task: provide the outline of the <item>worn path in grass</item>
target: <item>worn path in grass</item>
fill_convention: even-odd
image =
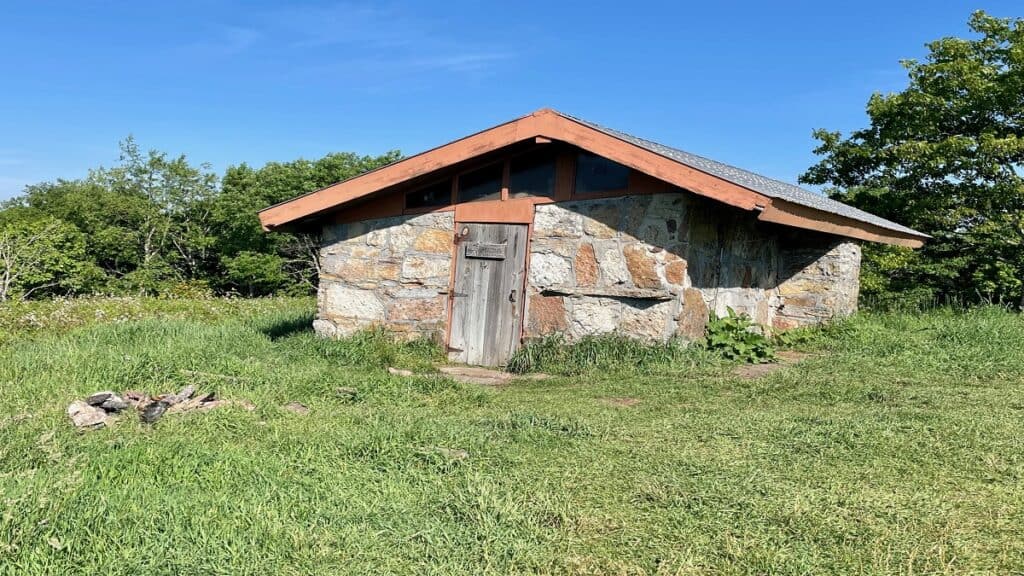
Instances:
[[[610,349],[567,357],[563,376],[493,388],[457,384],[440,374],[406,378],[388,374],[388,365],[429,372],[437,353],[422,345],[395,347],[370,334],[347,342],[323,342],[306,330],[312,304],[305,300],[220,303],[133,303],[131,317],[113,323],[84,311],[72,331],[49,325],[42,310],[30,329],[15,331],[0,348],[0,574],[66,574],[665,573],[800,574],[1007,573],[1024,570],[1024,355],[1024,324],[1018,316],[992,309],[963,314],[936,312],[920,316],[863,316],[810,342],[811,358],[755,380],[741,378],[694,352],[654,355]],[[99,389],[172,390],[190,382],[226,397],[252,399],[258,410],[232,409],[167,417],[151,429],[127,418],[108,429],[81,435],[72,430],[63,411],[70,400]],[[305,416],[281,408],[292,400],[311,409]],[[339,386],[358,389],[356,396],[335,394]]]

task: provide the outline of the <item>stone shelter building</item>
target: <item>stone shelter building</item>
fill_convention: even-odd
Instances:
[[[263,228],[322,234],[316,332],[335,338],[372,326],[383,326],[401,337],[432,337],[445,344],[453,361],[484,365],[503,365],[523,340],[560,332],[570,339],[612,332],[647,340],[701,337],[711,310],[723,315],[728,306],[769,328],[782,329],[813,324],[856,311],[861,241],[920,247],[927,235],[798,187],[553,111],[545,109],[263,210],[259,213]]]

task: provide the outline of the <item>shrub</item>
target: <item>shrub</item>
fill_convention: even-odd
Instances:
[[[223,262],[226,272],[226,280],[234,286],[244,294],[251,297],[270,294],[286,286],[290,280],[285,270],[285,261],[280,256],[249,251],[244,251],[233,257],[224,257]]]
[[[170,285],[162,295],[167,298],[201,300],[211,299],[214,295],[208,281],[199,279],[182,280]]]

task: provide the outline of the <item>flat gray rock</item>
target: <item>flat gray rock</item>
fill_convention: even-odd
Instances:
[[[459,382],[482,385],[494,386],[505,384],[514,378],[512,374],[505,372],[480,367],[464,366],[441,366],[437,369],[444,374]]]
[[[550,376],[542,373],[522,374],[516,374],[482,367],[454,365],[444,365],[436,367],[440,372],[448,376],[457,382],[489,386],[499,386],[507,384],[514,380],[545,380]]]
[[[103,409],[109,412],[118,412],[129,407],[129,403],[117,394],[113,394],[102,402],[99,406]]]
[[[180,391],[176,394],[172,394],[162,397],[162,401],[167,403],[170,406],[184,402],[190,399],[195,393],[195,387],[191,385],[187,385]]]
[[[108,415],[103,409],[91,405],[84,401],[75,401],[68,407],[67,412],[75,427],[83,429],[101,428],[107,424]]]
[[[100,391],[92,394],[85,399],[86,403],[92,406],[100,406],[109,399],[114,396],[116,396],[116,393],[112,391]]]
[[[144,408],[140,416],[141,422],[148,424],[152,424],[159,420],[166,412],[170,406],[167,402],[160,400],[161,401],[152,402]]]
[[[353,401],[357,399],[359,395],[359,391],[355,388],[349,387],[339,387],[335,389],[335,393],[337,397],[349,401]]]

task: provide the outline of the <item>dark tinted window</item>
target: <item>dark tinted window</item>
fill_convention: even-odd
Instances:
[[[602,157],[585,152],[580,152],[577,158],[575,188],[576,194],[590,194],[604,192],[624,190],[628,187],[629,168]]]
[[[451,200],[451,180],[447,180],[407,193],[404,206],[408,209],[438,207],[450,204]]]
[[[458,203],[480,200],[500,199],[503,170],[503,165],[499,163],[459,176]]]
[[[556,167],[555,166],[556,153],[551,150],[541,150],[512,158],[510,162],[510,197],[537,196],[554,197]]]

